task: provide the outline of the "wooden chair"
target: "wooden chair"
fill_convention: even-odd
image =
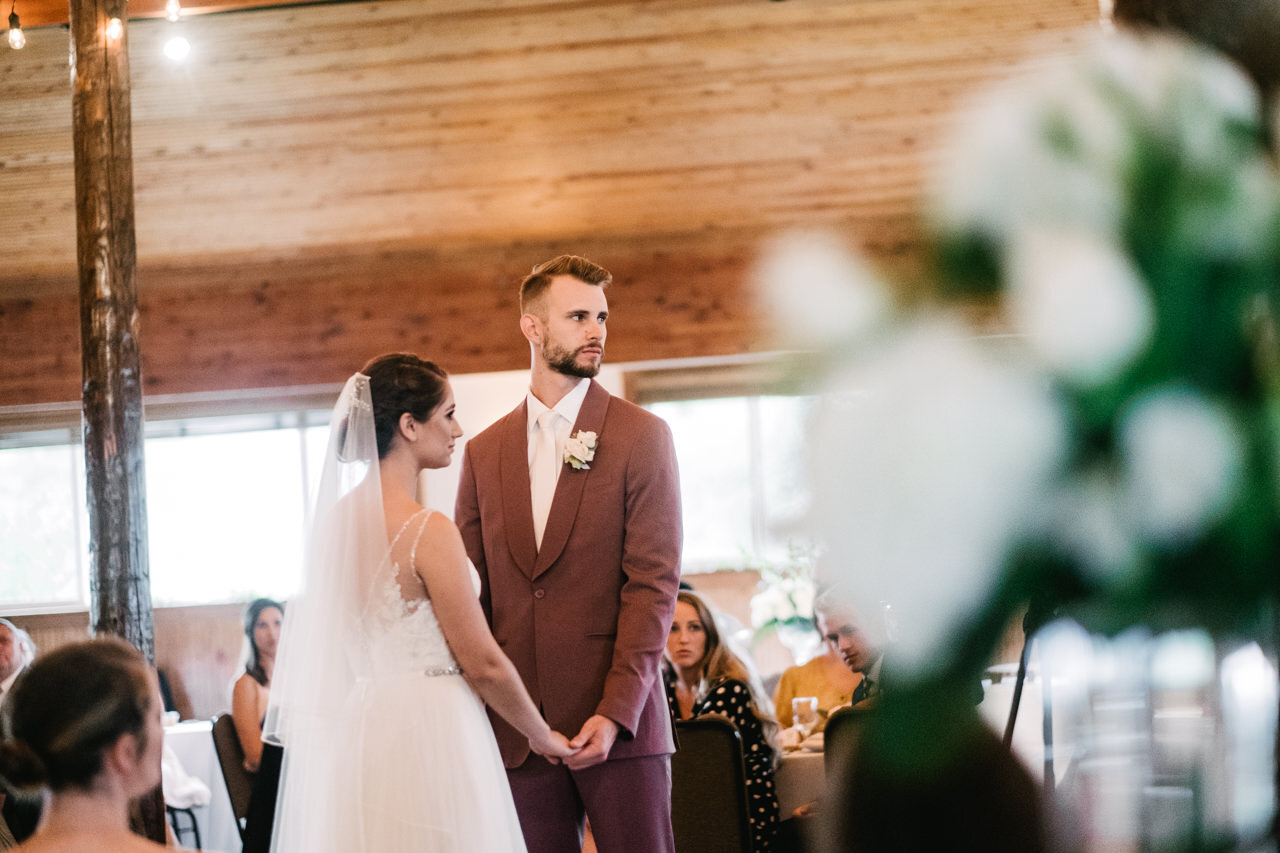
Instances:
[[[752,845],[741,735],[730,720],[718,715],[706,715],[690,720],[677,721],[675,725],[678,747],[672,759],[672,821],[677,853],[751,853]]]
[[[231,714],[225,713],[214,717],[212,723],[212,737],[238,830],[243,841],[245,826],[253,785],[253,775],[244,768],[244,754],[239,741]]]

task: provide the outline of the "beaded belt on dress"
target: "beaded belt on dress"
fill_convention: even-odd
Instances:
[[[427,677],[454,675],[461,675],[463,670],[456,664],[451,666],[442,668],[429,669],[424,672]]]

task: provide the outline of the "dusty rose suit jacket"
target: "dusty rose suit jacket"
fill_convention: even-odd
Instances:
[[[559,476],[540,551],[535,546],[528,464],[526,403],[466,443],[455,514],[467,551],[482,577],[481,603],[494,634],[552,728],[572,738],[591,714],[603,714],[623,726],[609,758],[664,754],[675,750],[659,664],[671,623],[679,578],[682,531],[677,465],[669,427],[658,417],[608,392],[593,380],[571,432],[596,431],[599,442],[589,469],[564,468]],[[490,714],[506,767],[519,767],[529,755],[528,740],[501,718]]]

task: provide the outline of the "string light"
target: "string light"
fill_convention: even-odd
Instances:
[[[8,34],[8,41],[11,48],[16,50],[24,47],[26,43],[26,38],[21,28],[19,18],[15,10],[16,4],[16,0],[14,0],[8,20],[9,27]]]
[[[164,53],[171,61],[182,62],[189,54],[191,47],[190,43],[181,33],[181,26],[175,30],[175,34],[166,41],[163,48]],[[173,23],[179,23],[183,13],[180,0],[166,0],[165,11],[166,18]]]

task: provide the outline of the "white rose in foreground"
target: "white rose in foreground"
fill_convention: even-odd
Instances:
[[[808,349],[838,345],[861,337],[881,323],[889,312],[891,301],[887,290],[863,262],[837,237],[827,233],[798,231],[782,235],[767,246],[755,271],[757,301],[786,343]]]
[[[1112,242],[1088,231],[1039,228],[1020,229],[1008,248],[1008,309],[1014,327],[1027,335],[1031,349],[1051,371],[1073,383],[1092,385],[1107,381],[1139,354],[1151,337],[1154,325],[1154,310],[1145,284],[1131,262]]]
[[[896,657],[906,669],[921,670],[946,653],[957,632],[983,606],[1016,536],[1025,530],[1059,461],[1065,439],[1059,412],[1036,375],[1016,368],[959,324],[927,320],[886,342],[872,357],[842,373],[840,391],[827,397],[818,417],[814,447],[815,514],[821,539],[827,546],[827,575],[839,582],[859,610],[873,613],[881,603],[890,603],[898,615]]]
[[[1230,416],[1190,388],[1171,388],[1140,398],[1123,418],[1120,437],[1125,465],[1129,511],[1140,533],[1160,541],[1184,541],[1196,536],[1230,506],[1239,485],[1243,460],[1242,441]]]

